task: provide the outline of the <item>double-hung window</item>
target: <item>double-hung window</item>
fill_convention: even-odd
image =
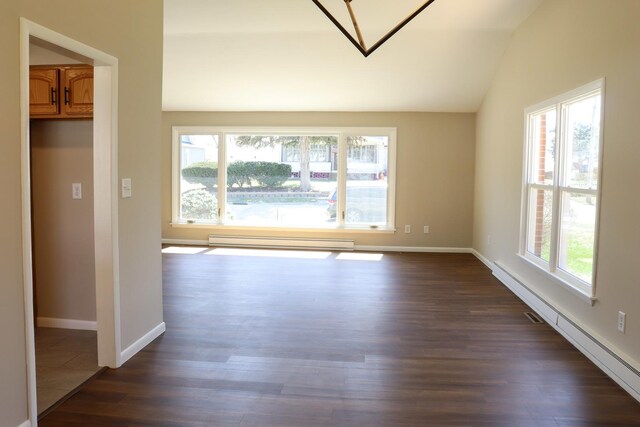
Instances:
[[[593,297],[597,249],[598,213],[601,164],[603,111],[603,79],[526,109],[526,139],[523,202],[522,235],[520,251],[521,255],[550,274],[561,282],[589,297]]]
[[[173,130],[173,225],[260,227],[272,227],[380,230],[394,230],[395,158],[396,130],[392,128],[265,128],[191,127],[175,126]]]

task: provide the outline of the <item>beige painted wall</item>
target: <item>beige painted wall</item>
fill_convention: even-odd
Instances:
[[[3,209],[0,210],[0,219],[4,226],[0,228],[0,324],[5,325],[0,330],[0,341],[2,345],[0,352],[0,411],[2,422],[11,427],[18,425],[27,419],[27,399],[23,302],[22,269],[20,159],[19,54],[19,0],[0,1],[0,51],[3,57],[0,72],[0,126],[3,130],[0,139],[0,182],[2,186]]]
[[[635,180],[640,162],[640,144],[638,140],[638,101],[640,97],[640,3],[636,0],[547,0],[515,33],[478,115],[477,127],[474,247],[492,261],[496,260],[527,281],[528,285],[566,313],[585,329],[611,345],[635,367],[640,368],[640,225],[640,193],[635,190]],[[597,265],[596,292],[597,301],[593,307],[548,280],[516,256],[519,236],[523,149],[524,108],[597,79],[606,76],[605,116],[599,254]],[[618,333],[616,326],[618,309],[627,313],[627,329],[625,334]],[[492,244],[487,243],[487,235],[492,235]]]
[[[163,194],[162,217],[163,238],[172,239],[206,240],[211,230],[171,227],[171,127],[179,125],[246,126],[344,126],[397,127],[397,163],[396,226],[400,230],[394,234],[372,233],[322,233],[320,237],[353,238],[358,245],[410,246],[429,247],[470,247],[472,236],[475,114],[435,113],[295,113],[165,112],[163,116],[162,136],[163,144],[163,171],[162,182]],[[313,236],[313,233],[290,232],[284,230],[276,232],[244,232],[250,235]],[[242,234],[236,230],[228,231],[217,229],[215,234]],[[405,224],[411,224],[414,231],[406,235],[403,230]],[[430,235],[422,234],[423,225],[430,225]]]
[[[96,309],[93,213],[93,120],[32,120],[31,125],[31,156],[34,283],[37,299],[37,316],[51,318],[96,321]],[[72,199],[71,183],[82,183],[82,200]]]
[[[7,327],[0,329],[1,350],[0,355],[0,410],[3,425],[17,426],[27,419],[27,404],[22,269],[20,155],[20,129],[19,16],[24,17],[119,58],[119,106],[118,125],[120,177],[132,177],[134,198],[119,201],[120,288],[122,327],[122,348],[127,347],[162,321],[160,237],[160,162],[162,43],[162,2],[154,0],[112,0],[107,2],[96,0],[2,0],[0,4],[0,52],[3,58],[0,70],[0,126],[3,130],[0,145],[0,181],[2,185],[3,208],[0,212],[0,297],[0,322]]]
[[[34,44],[32,42],[30,45],[30,60],[29,58],[30,65],[39,65],[62,64],[79,64],[83,63],[75,59]]]

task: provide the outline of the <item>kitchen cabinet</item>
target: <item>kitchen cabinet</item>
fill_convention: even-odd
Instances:
[[[93,114],[93,68],[89,66],[61,65],[59,66],[31,66],[30,71],[30,80],[29,84],[30,92],[30,117],[35,119],[60,118],[91,118]]]

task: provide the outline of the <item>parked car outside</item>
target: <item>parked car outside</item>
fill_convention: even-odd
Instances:
[[[370,186],[347,186],[345,221],[348,224],[355,224],[364,223],[368,224],[377,223],[386,223],[387,217],[387,186]],[[338,193],[335,189],[327,199],[328,205],[327,212],[330,221],[335,221],[337,213],[337,201]]]

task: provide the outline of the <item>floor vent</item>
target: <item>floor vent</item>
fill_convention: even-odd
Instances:
[[[536,314],[532,312],[525,312],[524,315],[533,323],[538,323],[536,324],[544,323],[542,319]]]
[[[283,238],[262,237],[234,236],[209,235],[209,246],[216,246],[239,247],[274,248],[304,249],[345,250],[354,250],[354,240],[324,239]]]

